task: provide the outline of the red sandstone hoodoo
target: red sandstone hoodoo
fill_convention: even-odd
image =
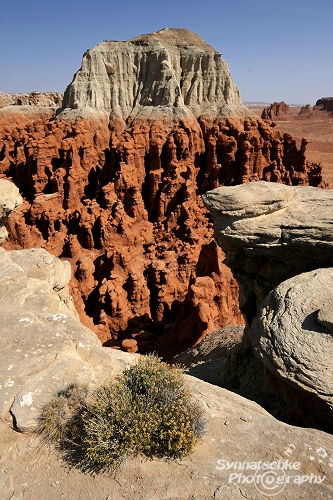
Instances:
[[[8,221],[9,238],[5,248],[43,247],[54,255],[69,260],[72,266],[71,292],[82,321],[96,332],[102,343],[115,338],[122,347],[143,352],[155,350],[168,357],[195,344],[208,332],[224,325],[243,322],[238,307],[238,287],[230,271],[224,264],[222,252],[214,243],[212,223],[201,199],[201,194],[220,185],[233,185],[262,179],[292,185],[324,186],[319,165],[310,164],[306,159],[306,140],[299,150],[291,136],[278,132],[271,123],[257,118],[243,104],[226,63],[218,53],[197,35],[185,29],[166,29],[125,42],[103,42],[84,54],[82,66],[65,92],[62,108],[9,105],[0,110],[0,176],[10,178],[19,188],[25,201],[20,211],[11,215]]]

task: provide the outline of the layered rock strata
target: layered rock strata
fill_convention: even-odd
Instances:
[[[333,294],[333,267],[304,273],[283,282],[268,294],[251,325],[249,336],[254,350],[269,374],[270,383],[296,421],[306,426],[320,428],[329,432],[333,431],[332,363],[333,351],[332,324],[332,313],[328,319],[326,309],[332,310]]]
[[[130,121],[134,119],[164,119],[168,120],[181,119],[185,120],[196,118],[205,114],[209,116],[249,116],[249,111],[242,103],[239,91],[231,78],[228,66],[219,53],[196,34],[186,29],[171,29],[167,28],[147,35],[142,35],[126,42],[104,41],[84,54],[81,67],[66,90],[64,96],[63,107],[71,109],[91,108],[112,118]]]
[[[186,30],[163,30],[128,42],[104,42],[84,55],[82,67],[65,93],[64,107],[56,113],[52,108],[7,107],[0,112],[0,176],[9,178],[18,186],[25,201],[21,210],[11,216],[7,224],[10,236],[4,247],[11,249],[42,247],[52,254],[69,260],[72,266],[71,290],[82,322],[96,332],[101,341],[135,339],[140,351],[158,350],[166,357],[196,344],[208,331],[243,320],[238,308],[238,289],[230,271],[222,262],[223,256],[213,240],[213,228],[199,195],[219,185],[230,185],[263,179],[286,184],[324,186],[320,167],[306,161],[306,141],[298,148],[292,138],[259,119],[243,116],[252,114],[242,104],[222,57],[198,36]],[[135,85],[135,103],[124,79],[127,67],[130,71],[129,81]],[[179,87],[178,102],[172,93]]]
[[[48,107],[52,107],[57,108],[61,107],[63,99],[63,94],[55,92],[44,92],[44,93],[35,91],[25,94],[12,94],[4,93],[0,91],[0,108],[8,106],[29,106]]]
[[[305,187],[290,187],[260,182],[243,186],[221,187],[204,195],[204,201],[215,221],[216,238],[227,255],[226,263],[231,267],[240,287],[240,306],[250,328],[245,331],[242,349],[232,355],[224,381],[236,388],[245,390],[259,383],[262,393],[266,391],[265,383],[280,397],[293,422],[321,428],[333,432],[330,363],[333,345],[329,327],[331,320],[327,310],[332,300],[332,295],[333,233],[331,216],[333,207],[333,195],[331,191]],[[253,351],[260,361],[259,366],[251,358]],[[246,368],[246,364],[251,366],[251,375]],[[322,309],[322,313],[317,318],[317,312]]]

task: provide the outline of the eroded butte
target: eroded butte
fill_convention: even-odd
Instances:
[[[195,344],[210,331],[224,326],[244,322],[238,307],[238,286],[229,269],[223,263],[223,252],[214,242],[211,219],[201,200],[201,195],[212,188],[261,180],[293,185],[325,186],[319,166],[306,160],[306,140],[298,147],[290,135],[281,133],[272,125],[257,117],[242,103],[239,92],[221,55],[197,35],[185,29],[165,29],[124,42],[103,42],[84,54],[81,67],[66,90],[61,108],[49,107],[40,97],[37,104],[10,104],[0,109],[0,176],[11,180],[17,185],[24,200],[22,207],[8,218],[7,228],[10,235],[3,248],[10,249],[40,247],[59,257],[69,260],[72,268],[71,291],[82,322],[95,331],[102,343],[144,352],[155,350],[167,358]],[[121,344],[124,339],[136,341]]]

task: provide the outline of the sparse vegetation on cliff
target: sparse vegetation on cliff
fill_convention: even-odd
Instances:
[[[194,400],[186,385],[184,374],[180,368],[168,366],[153,354],[140,359],[138,363],[87,397],[86,389],[73,384],[59,393],[42,409],[39,422],[39,432],[44,440],[54,442],[70,461],[75,463],[85,470],[98,471],[114,471],[128,458],[139,454],[151,458],[177,459],[187,455],[193,450],[195,444],[203,434],[205,422],[203,409]]]

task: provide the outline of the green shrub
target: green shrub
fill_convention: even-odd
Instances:
[[[83,468],[96,471],[107,470],[115,470],[127,458],[140,454],[150,458],[156,457],[171,459],[177,459],[189,454],[204,431],[205,423],[202,409],[193,399],[186,385],[184,375],[181,369],[169,366],[162,362],[155,356],[140,357],[138,364],[126,370],[114,380],[97,390],[81,407],[79,412],[74,404],[73,413],[61,433],[63,448],[67,450],[67,457],[75,458]],[[52,405],[51,401],[47,414],[60,405]],[[52,420],[64,422],[56,409],[57,416]],[[57,436],[56,432],[52,431],[52,436]],[[42,417],[41,423],[47,421]],[[73,399],[69,398],[67,404]]]

